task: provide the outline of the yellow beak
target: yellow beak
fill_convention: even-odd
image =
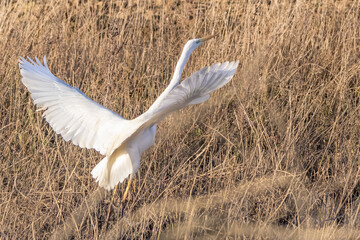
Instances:
[[[198,39],[202,42],[204,42],[209,40],[215,37],[217,35],[211,35],[209,36],[208,36]]]

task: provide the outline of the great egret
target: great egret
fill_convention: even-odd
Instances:
[[[127,120],[110,110],[93,101],[81,92],[78,88],[74,88],[60,80],[51,73],[44,58],[44,65],[36,58],[36,63],[31,59],[26,60],[22,57],[19,61],[20,70],[22,81],[29,91],[35,103],[41,110],[45,110],[43,114],[46,120],[50,124],[57,134],[61,134],[66,141],[71,140],[76,145],[90,149],[95,149],[105,156],[94,168],[91,173],[100,186],[108,190],[112,189],[130,175],[127,187],[122,200],[126,199],[131,180],[139,167],[141,155],[144,151],[154,144],[157,126],[158,122],[171,113],[191,105],[201,103],[209,99],[209,94],[223,86],[232,79],[238,65],[238,61],[234,62],[217,63],[211,66],[205,67],[194,73],[179,84],[183,69],[190,55],[195,49],[214,36],[209,36],[203,38],[189,40],[184,47],[182,54],[177,64],[170,84],[147,111],[133,120]]]

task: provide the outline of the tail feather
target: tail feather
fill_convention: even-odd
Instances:
[[[111,168],[110,172],[109,185],[111,189],[115,187],[115,185],[122,182],[132,173],[133,173],[133,165],[131,160],[129,154],[123,154],[116,158],[116,159]]]
[[[129,154],[123,154],[119,156],[113,161],[109,161],[107,157],[101,160],[94,168],[91,173],[93,177],[99,185],[109,191],[115,187],[119,183],[123,182],[132,172],[132,163]]]
[[[108,159],[109,158],[105,157],[95,166],[91,173],[94,179],[98,182],[100,186],[103,186],[106,190],[110,190],[110,185],[108,188],[104,186],[108,186],[108,168],[107,170]]]

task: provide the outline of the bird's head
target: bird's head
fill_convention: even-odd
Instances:
[[[191,54],[195,49],[201,45],[206,41],[215,37],[215,35],[209,35],[211,36],[204,37],[202,38],[189,40],[185,45],[179,60],[176,66],[176,68],[173,76],[174,84],[173,83],[174,87],[180,80],[181,74],[185,65],[186,61],[187,61]],[[173,86],[171,84],[171,82],[169,86]]]
[[[207,36],[202,38],[189,40],[186,44],[184,48],[185,49],[187,49],[191,51],[191,52],[204,43],[204,42],[209,40],[215,37],[215,35],[209,35],[211,36]]]

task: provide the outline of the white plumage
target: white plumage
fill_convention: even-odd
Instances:
[[[218,89],[230,81],[234,74],[238,65],[238,61],[234,62],[217,63],[209,67],[205,67],[191,75],[179,84],[183,68],[193,50],[211,37],[190,40],[185,46],[170,83],[166,89],[148,110],[137,118],[132,120],[126,120],[119,115],[91,100],[78,89],[74,88],[60,80],[51,73],[44,58],[44,65],[36,58],[36,62],[30,59],[21,58],[19,65],[21,69],[22,81],[29,91],[36,105],[46,111],[42,114],[57,134],[61,134],[66,141],[70,140],[76,145],[90,149],[95,149],[105,156],[95,167],[91,173],[100,186],[109,190],[129,176],[135,174],[139,166],[141,154],[147,149],[154,144],[156,132],[157,123],[169,114],[187,106],[204,102],[210,97],[210,93]]]

